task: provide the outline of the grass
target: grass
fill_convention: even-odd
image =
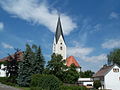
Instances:
[[[22,90],[30,90],[30,88],[28,87],[20,87],[16,86],[15,88],[18,88]]]

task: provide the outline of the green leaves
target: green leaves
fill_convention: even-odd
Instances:
[[[31,85],[32,89],[34,87],[41,87],[42,89],[41,90],[45,89],[46,90],[59,90],[60,85],[62,85],[62,83],[58,78],[53,75],[46,75],[36,74],[32,76]],[[40,89],[39,88],[39,90],[40,90]]]
[[[65,60],[63,60],[61,55],[59,55],[53,54],[51,57],[51,59],[48,63],[46,71],[50,70],[49,71],[48,75],[49,74],[52,74],[59,78],[59,79],[65,83],[75,83],[77,80],[79,76],[79,74],[76,70],[76,69],[75,65],[71,65],[71,67],[67,67],[65,64]]]
[[[116,49],[115,49],[107,55],[108,59],[108,63],[109,65],[112,64],[116,64],[120,65],[120,49],[118,48]]]

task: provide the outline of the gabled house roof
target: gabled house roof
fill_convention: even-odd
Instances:
[[[6,56],[8,57],[5,57],[1,59],[0,58],[0,62],[3,62],[8,60],[9,61],[10,56]],[[23,53],[24,52],[18,52],[19,58],[18,62],[19,60],[20,62],[21,57],[22,59]],[[10,55],[13,57],[14,57],[14,54]]]
[[[116,64],[108,66],[106,66],[106,65],[101,68],[98,72],[93,75],[93,77],[101,77],[106,75]],[[117,64],[117,66],[118,66],[118,65]]]
[[[81,67],[80,66],[76,60],[73,56],[69,56],[66,60],[66,64],[69,68],[71,65],[72,64],[73,64],[77,67]]]

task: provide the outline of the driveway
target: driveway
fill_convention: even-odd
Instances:
[[[5,85],[0,83],[0,90],[20,90],[20,89],[9,86]]]

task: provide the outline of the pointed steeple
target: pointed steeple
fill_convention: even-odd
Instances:
[[[62,28],[60,19],[60,15],[59,14],[57,25],[56,32],[55,36],[56,42],[57,43],[61,35],[62,35],[64,41],[64,38]]]

